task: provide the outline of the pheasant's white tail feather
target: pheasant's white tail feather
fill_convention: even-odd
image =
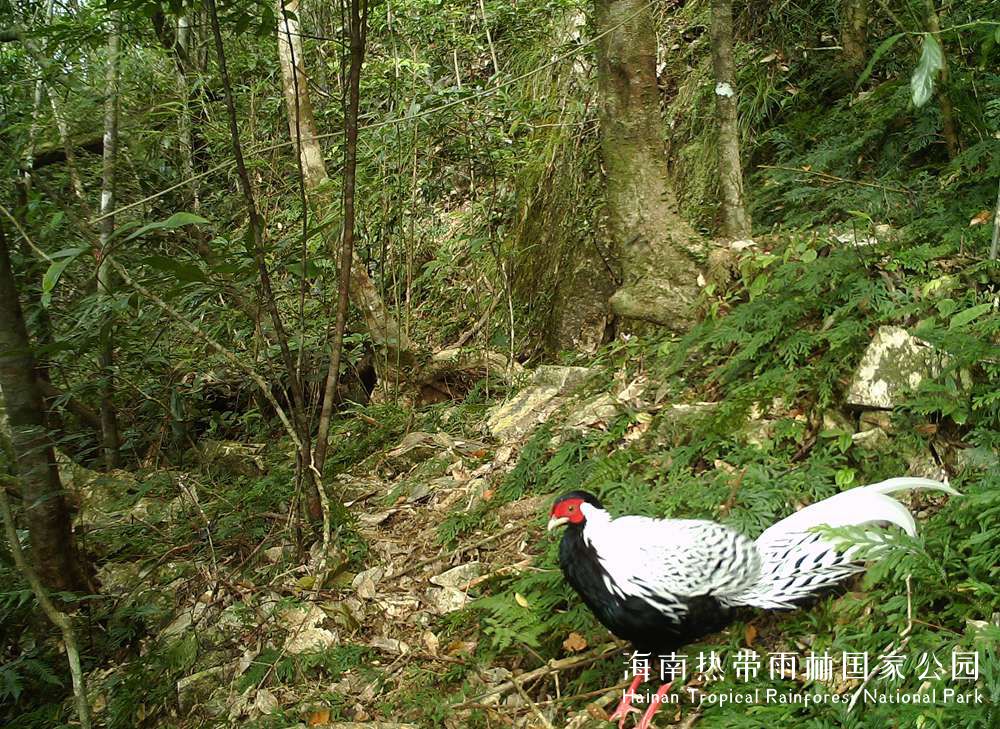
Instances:
[[[907,509],[889,494],[907,490],[936,490],[959,496],[957,491],[945,483],[923,478],[909,477],[898,477],[870,485],[850,489],[806,507],[771,526],[761,534],[757,541],[758,545],[766,544],[784,533],[798,533],[820,525],[833,527],[854,526],[884,521],[894,524],[905,530],[911,536],[916,536],[915,522]]]
[[[768,608],[792,607],[795,602],[834,585],[846,577],[864,569],[853,559],[856,551],[814,531],[819,526],[839,527],[881,523],[895,524],[912,536],[916,536],[916,523],[906,507],[890,495],[903,490],[936,490],[955,496],[961,495],[946,483],[916,477],[900,477],[846,491],[806,507],[773,525],[762,533],[755,543],[762,557],[762,568],[758,582],[732,602],[739,604]]]

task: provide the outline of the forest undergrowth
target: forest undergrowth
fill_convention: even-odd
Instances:
[[[937,105],[913,106],[911,84],[920,53],[894,17],[872,20],[881,41],[859,79],[828,61],[832,4],[817,0],[779,10],[754,1],[736,19],[740,117],[754,235],[738,247],[712,237],[719,215],[707,9],[694,2],[657,11],[665,139],[684,217],[706,237],[706,277],[699,283],[698,322],[687,334],[613,323],[576,350],[557,346],[583,288],[612,287],[620,273],[604,249],[598,129],[586,26],[573,3],[484,4],[497,26],[508,29],[486,48],[458,10],[416,3],[373,19],[373,46],[363,82],[369,122],[387,115],[407,123],[371,127],[361,144],[361,255],[411,338],[435,352],[457,341],[470,353],[504,353],[508,367],[449,384],[448,396],[418,406],[385,392],[366,403],[345,402],[334,420],[324,478],[333,507],[330,555],[299,522],[294,447],[268,416],[266,404],[197,341],[129,291],[100,301],[86,272],[64,265],[53,278],[33,264],[23,266],[47,302],[27,311],[33,329],[52,318],[58,336],[48,352],[80,398],[95,395],[81,352],[94,345],[105,306],[129,321],[117,372],[129,399],[122,440],[135,456],[129,470],[92,471],[60,458],[65,482],[72,485],[83,549],[95,566],[100,594],[57,596],[76,612],[96,723],[113,729],[242,725],[265,729],[357,722],[373,727],[598,727],[619,695],[629,656],[577,599],[557,568],[557,539],[544,531],[551,499],[567,489],[589,489],[616,513],[716,519],[754,537],[776,520],[840,490],[907,473],[948,478],[962,497],[908,496],[920,536],[895,536],[866,574],[802,611],[746,615],[732,627],[688,648],[690,681],[656,726],[971,729],[1000,728],[1000,267],[987,255],[1000,161],[996,23],[964,25],[950,83],[965,142],[954,158],[944,153]],[[273,345],[223,304],[257,284],[236,199],[221,185],[203,190],[204,228],[191,216],[157,228],[135,265],[147,282],[170,278],[169,301],[210,333],[253,357],[280,389]],[[0,644],[18,648],[0,655],[0,723],[22,729],[74,726],[62,646],[43,634],[33,593],[5,558],[0,560]],[[299,236],[299,192],[287,184],[291,162],[264,155],[258,162],[265,218],[278,232],[272,257],[283,311],[302,326],[292,342],[295,355],[324,350],[333,264],[319,255],[308,265],[295,256],[320,251],[319,240]],[[870,340],[884,326],[901,327],[942,353],[934,376],[907,391],[894,408],[873,415],[846,404],[846,390]],[[771,678],[766,659],[756,676],[702,675],[695,657],[713,652],[729,662],[748,651],[799,656],[867,654],[873,668],[886,656],[897,673],[809,678]],[[539,366],[587,367],[580,384],[532,427],[497,436],[491,425],[496,408],[530,390]],[[134,198],[169,187],[177,173],[158,160],[156,126],[137,127],[131,142],[138,175],[122,185]],[[247,52],[232,61],[262,119],[255,142],[281,126],[279,102],[252,85],[269,68]],[[40,196],[28,208],[42,242],[65,235],[67,219]],[[344,370],[367,364],[372,344],[354,314]],[[977,679],[956,682],[950,660],[961,653],[978,655]],[[142,214],[164,222],[182,206],[157,197]],[[769,691],[779,699],[750,706],[718,697]],[[136,87],[168,88],[163,69],[132,77]],[[498,50],[507,80],[496,84],[485,74]],[[946,689],[983,697],[979,702],[943,701]],[[977,3],[957,2],[949,17],[973,17]],[[210,127],[205,149],[225,149],[223,134]],[[202,260],[192,251],[207,239],[220,256]],[[892,701],[901,694],[930,696],[926,703]],[[450,114],[421,114],[456,101]],[[864,700],[865,687],[886,699]]]

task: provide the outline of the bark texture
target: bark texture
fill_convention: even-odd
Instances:
[[[602,154],[605,166],[607,214],[610,237],[621,258],[623,284],[610,299],[614,313],[624,318],[648,321],[681,330],[692,322],[697,273],[691,253],[699,238],[679,215],[675,195],[667,176],[667,165],[661,133],[662,126],[655,71],[656,45],[653,20],[649,5],[643,0],[596,0],[596,22],[598,33],[603,33],[598,48],[598,76]]]
[[[88,583],[72,534],[70,513],[61,484],[52,446],[46,428],[43,398],[36,378],[34,362],[20,304],[18,300],[5,236],[0,228],[0,388],[3,392],[31,544],[31,553],[35,568],[44,585],[52,590],[87,590]]]
[[[863,70],[867,61],[867,29],[869,18],[869,0],[844,0],[841,10],[841,39],[842,55],[848,71],[855,77]]]
[[[220,76],[224,90],[231,142],[238,178],[248,214],[252,240],[252,253],[257,266],[261,290],[261,304],[269,315],[279,347],[284,368],[288,375],[292,406],[292,417],[299,455],[299,470],[306,488],[306,500],[309,516],[315,520],[321,516],[321,498],[318,485],[314,482],[311,468],[312,454],[310,442],[311,433],[306,416],[302,384],[299,372],[289,346],[289,339],[281,318],[272,286],[265,253],[264,226],[258,210],[253,188],[245,162],[239,132],[237,115],[215,0],[207,0],[206,4],[210,19]]]
[[[712,0],[711,44],[716,85],[715,90],[718,130],[718,161],[722,206],[723,228],[725,235],[734,239],[750,237],[751,221],[745,202],[741,159],[733,55],[732,0]]]

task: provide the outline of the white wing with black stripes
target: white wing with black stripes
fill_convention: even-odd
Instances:
[[[748,591],[760,580],[762,557],[753,542],[741,534],[714,522],[694,520],[655,519],[639,516],[628,516],[612,519],[602,510],[588,509],[583,538],[592,545],[607,576],[606,587],[621,598],[636,597],[655,605],[664,614],[677,619],[683,617],[687,599],[699,596],[712,596],[724,603],[731,602],[730,598]]]

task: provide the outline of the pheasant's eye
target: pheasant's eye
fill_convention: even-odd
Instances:
[[[571,512],[575,511],[576,507],[573,505],[569,505],[567,509],[568,512]]]

